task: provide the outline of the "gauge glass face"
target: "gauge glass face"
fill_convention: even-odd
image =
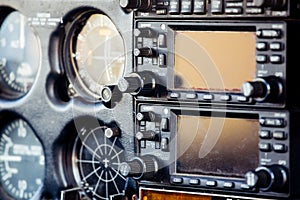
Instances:
[[[24,120],[17,119],[3,127],[0,133],[0,184],[1,190],[14,199],[32,199],[38,192],[42,186],[45,173],[45,160],[43,148],[32,129]]]
[[[34,82],[37,75],[40,62],[40,49],[39,42],[35,34],[32,29],[29,25],[26,17],[19,12],[15,11],[9,14],[4,20],[0,28],[0,93],[5,95],[6,98],[17,98],[27,93],[31,88]]]
[[[122,195],[125,183],[126,178],[120,174],[120,165],[124,160],[124,151],[120,142],[117,137],[113,137],[109,139],[105,137],[103,129],[99,127],[85,134],[84,138],[78,138],[76,152],[73,152],[74,157],[76,157],[74,164],[75,173],[74,176],[79,177],[77,181],[80,186],[84,189],[89,197],[96,200],[101,199],[109,200],[114,196]]]
[[[87,20],[83,28],[77,36],[75,52],[71,52],[75,58],[75,62],[77,63],[75,71],[77,71],[84,88],[85,88],[90,92],[97,96],[102,96],[100,94],[102,86],[116,85],[123,74],[125,62],[125,52],[123,40],[115,25],[113,23],[108,17],[102,14],[92,14]]]

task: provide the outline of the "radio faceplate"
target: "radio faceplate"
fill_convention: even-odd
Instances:
[[[150,155],[156,157],[161,168],[168,168],[170,174],[161,179],[167,183],[172,185],[191,188],[218,190],[246,193],[251,193],[257,195],[270,195],[287,196],[289,195],[290,151],[290,136],[289,113],[284,111],[266,111],[254,110],[250,111],[213,109],[207,108],[185,107],[149,104],[142,103],[137,105],[136,124],[136,131],[135,135],[138,146],[138,151],[141,156]],[[269,183],[260,184],[261,179],[268,173],[272,174]],[[257,182],[252,186],[252,181]],[[160,177],[154,177],[152,181],[156,179]],[[258,177],[255,181],[253,177]]]
[[[202,103],[259,107],[284,107],[286,103],[286,96],[287,60],[292,58],[287,56],[287,24],[283,22],[225,22],[187,21],[183,22],[161,21],[136,21],[134,48],[135,63],[134,69],[135,73],[127,75],[119,83],[119,89],[123,92],[136,95],[138,99],[150,99],[174,101],[182,101],[194,103]]]
[[[286,17],[298,17],[296,5],[298,1],[288,0],[284,1],[280,0],[271,1],[265,0],[260,1],[254,0],[240,0],[236,1],[230,0],[163,0],[147,0],[148,6],[144,8],[137,7],[133,8],[137,10],[136,14],[138,18],[150,18],[154,17],[165,18],[230,18],[252,18],[275,17],[279,18]],[[130,6],[124,4],[125,8],[129,8]]]

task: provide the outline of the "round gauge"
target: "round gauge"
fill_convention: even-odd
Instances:
[[[45,173],[45,160],[43,148],[30,126],[22,119],[17,119],[10,122],[10,123],[3,127],[0,133],[0,199],[21,199],[21,200],[37,198],[38,192],[41,189]]]
[[[68,77],[76,92],[88,100],[93,101],[109,101],[111,97],[111,92],[107,92],[108,89],[116,85],[123,74],[125,65],[125,49],[123,40],[119,32],[113,22],[106,15],[92,11],[86,11],[88,12],[81,13],[72,23],[65,39],[64,48],[64,55],[68,56],[64,60]]]
[[[29,25],[26,17],[17,11],[12,11],[14,12],[10,12],[2,22],[0,28],[0,94],[3,98],[10,99],[15,99],[20,97],[26,94],[31,88],[34,82],[37,75],[40,64],[40,45],[38,40],[35,34],[32,29]]]
[[[108,200],[119,195],[123,195],[123,191],[125,184],[126,178],[120,174],[120,166],[124,161],[123,148],[118,138],[119,137],[107,137],[104,132],[104,128],[99,127],[87,132],[82,131],[76,141],[72,157],[77,159],[73,159],[73,172],[77,182],[85,191],[88,196],[92,199],[103,199]]]

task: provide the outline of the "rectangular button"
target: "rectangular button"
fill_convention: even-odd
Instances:
[[[273,138],[279,140],[285,140],[287,138],[287,134],[283,131],[274,131],[273,134]]]
[[[180,5],[179,4],[179,0],[170,0],[169,10],[169,14],[179,14],[179,9]]]
[[[256,49],[260,51],[264,51],[267,50],[267,43],[265,42],[258,42],[256,45]]]
[[[242,14],[242,8],[237,8],[239,7],[235,8],[226,8],[225,11],[226,14]]]
[[[266,152],[270,152],[271,150],[271,145],[268,143],[259,143],[259,149],[262,151]]]
[[[205,4],[206,0],[194,0],[194,14],[204,14],[205,12],[206,5]]]
[[[172,180],[173,183],[178,183],[176,184],[180,183],[183,183],[183,179],[181,178],[173,177]]]
[[[262,130],[260,131],[259,132],[259,137],[263,139],[270,139],[271,138],[271,134],[270,131],[266,130]]]
[[[263,126],[281,127],[285,126],[285,122],[284,119],[280,118],[262,118],[260,119],[259,120],[260,124]]]
[[[287,147],[283,144],[275,144],[274,143],[273,148],[275,152],[284,153],[287,151]]]
[[[206,182],[206,186],[215,187],[217,186],[217,182],[215,181],[209,180]]]
[[[283,59],[281,55],[271,55],[270,58],[270,62],[274,64],[281,64],[283,61]]]
[[[204,95],[203,96],[203,100],[213,100],[214,98],[215,97],[211,94],[206,94]]]
[[[161,130],[165,132],[168,132],[169,130],[169,119],[167,118],[162,118],[161,121]]]
[[[273,51],[279,51],[283,49],[283,47],[282,43],[276,42],[274,42],[270,44],[270,49]]]
[[[182,0],[181,5],[181,13],[184,14],[191,14],[192,10],[192,0]]]
[[[211,12],[215,14],[219,14],[223,13],[223,0],[211,0]]]
[[[267,56],[265,55],[257,55],[256,57],[256,61],[259,63],[266,63],[267,61]]]
[[[264,29],[262,30],[258,30],[256,33],[257,36],[263,38],[280,38],[281,36],[281,32],[280,30],[270,29]]]
[[[164,34],[159,34],[158,39],[158,46],[161,47],[166,47],[166,35]]]

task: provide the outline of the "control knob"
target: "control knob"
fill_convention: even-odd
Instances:
[[[121,163],[120,168],[120,172],[123,176],[128,177],[133,177],[136,179],[142,179],[140,178],[147,179],[153,179],[153,178],[156,174],[157,173],[159,168],[157,159],[154,156],[150,155],[146,155],[144,156],[139,157],[135,157],[131,160],[126,162]]]
[[[251,82],[244,82],[241,89],[244,96],[254,98],[256,101],[261,102],[274,102],[282,95],[283,91],[283,87],[282,82],[280,78],[275,76],[268,76],[270,77],[258,78]]]
[[[141,36],[147,38],[152,38],[157,37],[158,33],[154,30],[152,28],[146,27],[142,27],[144,28],[140,28],[134,29],[134,36],[139,37],[137,36]]]
[[[118,83],[118,89],[123,93],[129,93],[133,95],[137,95],[138,94],[143,95],[147,95],[152,94],[157,84],[156,81],[155,77],[153,73],[148,71],[146,72],[138,72],[132,73],[120,79]]]
[[[247,185],[252,188],[257,188],[262,190],[263,191],[279,191],[283,190],[286,186],[287,182],[287,175],[286,171],[284,167],[279,165],[271,165],[273,166],[265,167],[260,167],[255,170],[256,171],[251,171],[247,172],[245,176]]]
[[[253,5],[259,7],[267,7],[275,9],[282,9],[286,4],[286,0],[253,0]]]
[[[139,140],[157,141],[160,141],[160,134],[159,134],[152,130],[146,130],[148,131],[141,132],[137,132],[136,134],[136,138]]]
[[[120,6],[124,9],[130,10],[147,11],[151,8],[151,0],[120,0],[120,3],[119,1]]]
[[[148,111],[150,112],[140,112],[136,114],[136,119],[139,121],[148,121],[153,122],[157,120],[158,118],[157,114],[152,111]]]
[[[149,47],[141,47],[143,48],[138,48],[134,49],[134,56],[139,57],[153,57],[157,55],[156,51],[153,49]]]

